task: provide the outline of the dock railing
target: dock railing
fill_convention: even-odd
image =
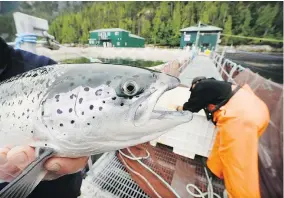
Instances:
[[[245,70],[245,68],[240,65],[229,60],[224,57],[224,52],[221,54],[216,53],[218,52],[212,52],[210,55],[212,60],[213,60],[215,67],[216,65],[217,70],[225,81],[227,81],[236,84],[235,80],[234,79],[239,73]]]

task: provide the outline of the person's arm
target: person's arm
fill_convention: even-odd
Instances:
[[[197,84],[194,89],[192,89],[190,97],[187,102],[185,102],[183,106],[177,106],[176,110],[179,111],[185,110],[193,112],[198,112],[206,106],[212,98],[212,97],[216,97],[213,95],[215,95],[214,90],[212,93],[212,86],[208,83],[201,82]]]
[[[208,96],[206,96],[206,92],[204,88],[196,86],[196,88],[192,90],[191,95],[187,102],[185,102],[183,106],[183,110],[187,110],[193,112],[198,112],[202,109],[207,105],[207,100]]]
[[[1,74],[3,70],[7,67],[9,54],[10,54],[10,50],[6,42],[0,37],[0,74]]]

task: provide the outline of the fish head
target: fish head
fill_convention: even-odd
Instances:
[[[42,117],[45,126],[48,126],[50,132],[57,140],[61,139],[82,145],[83,143],[90,144],[97,142],[103,142],[128,141],[132,139],[140,139],[147,136],[160,132],[165,131],[178,125],[188,122],[192,119],[192,114],[188,112],[167,111],[155,110],[156,103],[165,92],[178,86],[181,82],[178,78],[153,70],[127,66],[100,64],[85,64],[71,67],[62,74],[50,89],[45,100],[43,105],[44,113]]]

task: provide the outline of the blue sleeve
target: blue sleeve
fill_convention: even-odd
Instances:
[[[49,58],[44,56],[40,56],[23,50],[17,49],[18,50],[14,50],[14,57],[20,57],[20,59],[24,63],[25,69],[24,67],[25,71],[27,71],[36,68],[49,65],[57,64],[57,62]]]

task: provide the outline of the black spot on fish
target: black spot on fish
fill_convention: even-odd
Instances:
[[[84,90],[85,91],[89,91],[89,87],[85,87]]]
[[[47,128],[48,128],[46,124],[45,126]]]
[[[31,77],[35,77],[39,75],[36,73]]]
[[[93,79],[88,79],[88,82],[91,82],[92,80]]]
[[[74,86],[74,85],[73,81],[71,84],[70,82],[70,86]]]
[[[58,100],[60,96],[61,95],[56,95],[55,98],[56,99]]]
[[[101,112],[103,108],[101,107],[99,107],[99,109]]]
[[[74,124],[76,122],[73,120],[71,120],[71,124]]]
[[[44,115],[44,111],[42,111],[42,117]]]
[[[27,119],[29,119],[29,116],[27,116]]]
[[[47,144],[44,145],[47,146]]]
[[[24,92],[25,95],[27,95],[27,92]]]
[[[94,106],[92,105],[90,105],[89,109],[90,107],[90,110],[93,110]]]
[[[113,97],[112,100],[116,100],[116,97]]]
[[[70,108],[69,111],[70,114],[72,112],[72,108]]]
[[[17,118],[20,119],[20,117]]]
[[[101,101],[104,103],[105,103],[105,101]]]
[[[26,115],[24,114],[26,113],[22,113],[22,116]]]
[[[132,99],[133,97],[134,96],[130,96],[129,99]]]
[[[106,93],[109,94],[109,92]]]
[[[84,115],[84,112],[80,113],[83,115]]]
[[[83,98],[80,98],[79,100],[79,104],[81,104],[83,100]]]
[[[102,89],[100,89],[96,91],[95,94],[96,96],[100,96],[102,93]]]
[[[64,124],[60,123],[60,127],[63,127],[63,125]]]
[[[33,131],[30,132],[33,133]]]
[[[111,83],[111,81],[107,81],[106,84],[107,85],[109,86]]]
[[[70,99],[72,99],[77,96],[74,94],[73,93],[70,97]]]
[[[60,114],[64,113],[61,111],[63,110],[58,109],[57,108],[57,113]]]
[[[90,123],[87,123],[87,125],[90,125]]]
[[[27,113],[28,112],[31,110],[27,109]]]
[[[39,98],[40,94],[41,96],[42,91],[37,94],[38,100]]]
[[[139,98],[139,95],[137,95],[136,98]]]
[[[95,116],[93,116],[93,119],[95,119]]]
[[[124,103],[119,104],[122,106],[124,106]]]

